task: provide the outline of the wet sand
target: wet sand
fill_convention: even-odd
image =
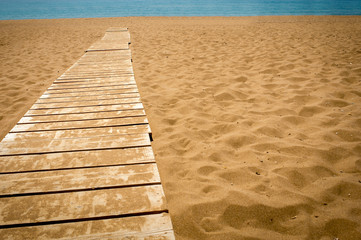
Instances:
[[[106,29],[111,26],[129,27],[135,76],[154,136],[153,146],[165,191],[177,239],[361,239],[361,16],[285,17],[193,18],[116,18],[0,21],[0,51],[2,60],[0,70],[0,139],[8,132],[52,82],[76,61],[92,43],[103,36]]]

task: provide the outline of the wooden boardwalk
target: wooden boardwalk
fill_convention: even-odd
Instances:
[[[129,31],[125,28],[109,28],[102,39],[91,46],[77,62],[55,81],[0,143],[0,239],[174,239],[172,227],[159,175],[151,146],[151,131],[142,105],[132,69]]]

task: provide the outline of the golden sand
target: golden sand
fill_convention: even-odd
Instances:
[[[91,44],[101,37],[109,26],[128,26],[131,34],[135,76],[154,135],[153,145],[175,230],[178,239],[361,239],[361,21],[361,16],[321,17],[302,17],[176,18],[119,18],[0,21],[0,52],[1,56],[0,85],[0,139],[8,132],[51,83],[78,59]]]

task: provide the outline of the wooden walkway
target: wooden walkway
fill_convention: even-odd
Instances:
[[[109,28],[102,39],[91,46],[77,62],[55,81],[0,143],[0,239],[167,239],[175,239],[151,145],[151,131],[142,105],[132,69],[129,31],[125,28]]]

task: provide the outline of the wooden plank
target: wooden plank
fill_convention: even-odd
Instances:
[[[100,70],[93,69],[91,70],[87,67],[81,70],[74,70],[63,73],[62,76],[79,75],[84,74],[82,75],[88,76],[86,75],[93,76],[97,75],[102,76],[108,76],[119,75],[124,74],[129,72],[133,73],[133,69],[129,66],[125,66],[123,67],[118,69],[108,70],[104,70],[98,69]]]
[[[124,149],[98,150],[75,152],[54,153],[48,154],[13,156],[4,156],[0,157],[0,172],[3,173],[16,172],[33,171],[44,170],[91,167],[116,165],[141,163],[150,162],[154,162],[154,155],[151,146],[144,147]]]
[[[96,83],[110,82],[113,81],[122,82],[126,83],[127,82],[135,82],[134,75],[135,74],[129,74],[127,75],[115,77],[107,77],[103,76],[98,78],[89,78],[71,79],[57,79],[52,83],[55,84],[65,84],[63,83],[71,84],[75,84],[80,82]]]
[[[130,41],[130,35],[128,31],[123,31],[119,32],[106,32],[102,39],[102,41],[116,41],[122,43],[129,43]]]
[[[82,74],[82,73],[87,74],[102,74],[106,75],[112,73],[119,73],[127,71],[132,70],[132,67],[129,60],[129,64],[118,65],[117,67],[114,67],[111,69],[95,67],[89,64],[85,65],[79,65],[79,67],[75,67],[72,69],[68,70],[68,71],[63,73],[62,75],[68,75],[72,73],[75,74],[75,73]]]
[[[131,50],[129,49],[130,50],[118,51],[113,51],[97,52],[87,52],[83,55],[81,59],[90,57],[91,56],[108,56],[106,57],[113,56],[131,56]]]
[[[94,51],[98,51],[121,50],[128,50],[129,48],[128,43],[124,43],[111,41],[102,40],[102,41],[97,42],[91,46],[85,51],[87,52]]]
[[[87,66],[87,65],[91,65],[96,67],[100,69],[106,68],[111,66],[115,67],[115,69],[121,68],[125,66],[129,66],[131,63],[131,56],[129,52],[125,50],[123,51],[119,51],[120,54],[105,54],[105,52],[90,52],[86,54],[94,53],[98,53],[97,54],[85,55],[81,58],[71,67],[67,70],[65,71],[71,71],[77,68],[83,68]]]
[[[64,83],[65,82],[77,82],[85,80],[91,81],[95,80],[104,79],[121,78],[134,77],[134,73],[127,73],[127,74],[116,76],[102,76],[90,77],[86,77],[68,78],[60,78],[60,77],[53,82],[55,83],[60,82]]]
[[[94,52],[88,53],[81,58],[66,71],[70,71],[75,68],[80,66],[80,67],[85,64],[89,64],[98,66],[102,68],[105,66],[115,66],[116,68],[121,67],[125,64],[128,65],[131,63],[131,56],[130,52],[125,50],[126,51],[118,51],[118,54],[113,54],[115,53],[111,51],[109,55],[108,52]]]
[[[78,88],[74,88],[56,89],[49,89],[43,94],[47,94],[66,93],[70,93],[77,92],[75,93],[87,92],[91,92],[106,91],[113,90],[132,89],[136,89],[137,87],[137,86],[133,84],[134,85],[120,85],[110,86],[94,87]]]
[[[132,59],[130,53],[125,50],[121,50],[123,51],[118,51],[118,52],[123,54],[113,55],[107,55],[105,54],[111,51],[97,52],[89,52],[86,54],[92,54],[92,56],[85,56],[78,60],[74,66],[68,70],[69,72],[73,68],[77,66],[95,65],[99,64],[100,67],[110,66],[121,67],[123,63],[124,64],[128,64],[127,65],[132,62]],[[122,62],[122,64],[118,63]]]
[[[83,219],[110,216],[117,216],[127,214],[135,214],[139,213],[166,210],[166,208],[163,191],[161,185],[146,186],[126,188],[99,190],[53,194],[6,198],[0,198],[0,214],[2,217],[2,226],[17,224],[37,223],[42,222],[71,220],[76,219]]]
[[[53,98],[48,95],[44,95],[40,98],[38,100],[36,103],[53,103],[60,102],[83,101],[104,100],[116,99],[127,98],[139,98],[140,96],[138,92],[134,93],[124,93],[116,94],[118,93],[113,94],[109,94],[103,95],[102,94],[96,95],[75,96],[53,97]]]
[[[104,149],[121,148],[125,148],[141,146],[150,146],[150,140],[148,134],[133,134],[131,135],[100,136],[92,137],[77,138],[59,139],[37,139],[27,140],[19,142],[15,142],[4,138],[0,145],[0,156],[16,155],[19,154],[33,154],[55,152],[75,151],[88,150]]]
[[[127,66],[131,64],[131,59],[128,53],[126,51],[125,54],[113,55],[104,55],[105,54],[98,55],[94,55],[91,57],[87,57],[79,59],[72,67],[67,70],[67,71],[71,71],[76,68],[83,68],[87,66],[92,66],[96,67],[100,69],[109,69],[109,67],[115,67],[115,69],[121,68],[125,65]],[[94,57],[98,57],[100,56],[103,55],[101,59],[97,60],[99,61],[94,61]]]
[[[66,91],[66,90],[59,92],[47,91],[42,95],[51,95],[48,97],[66,96],[70,96],[89,95],[110,94],[115,93],[119,94],[120,93],[131,93],[138,92],[138,88],[135,86],[127,86],[129,87],[117,88],[110,88],[95,90],[87,90],[89,89],[84,90],[72,91]]]
[[[64,83],[54,83],[47,89],[50,90],[70,89],[90,88],[91,87],[100,87],[100,88],[108,86],[132,86],[132,85],[136,86],[136,82],[134,81],[121,82],[117,81],[108,81],[106,82],[80,82],[68,83],[70,82]]]
[[[71,70],[76,67],[80,67],[93,66],[101,68],[105,68],[113,66],[113,67],[118,68],[123,66],[123,64],[129,65],[132,61],[129,55],[127,54],[123,54],[121,55],[114,55],[112,56],[106,55],[106,57],[99,58],[99,55],[97,62],[96,60],[95,62],[93,57],[83,58],[79,59],[72,67],[72,68],[68,70]]]
[[[84,56],[75,63],[78,65],[90,64],[94,64],[98,63],[101,65],[111,65],[115,64],[119,66],[118,62],[123,61],[131,62],[131,55],[130,50],[120,50],[122,51],[111,52],[113,51],[93,52],[87,52],[86,55],[82,55]],[[119,54],[113,54],[117,52]]]
[[[94,78],[86,79],[73,79],[59,80],[55,80],[51,86],[53,88],[61,87],[74,86],[82,85],[87,86],[93,85],[97,85],[116,84],[114,83],[123,84],[136,84],[136,82],[134,79],[134,75],[128,75],[123,78],[119,77],[115,78],[112,77],[108,78],[102,78],[98,79]]]
[[[86,91],[79,93],[55,93],[51,94],[45,93],[40,97],[43,98],[58,98],[71,97],[86,96],[90,96],[109,95],[117,95],[135,93],[139,93],[138,90],[139,89],[135,87],[133,88],[125,89],[121,89],[101,91],[94,91],[88,92],[90,91]]]
[[[125,64],[125,66],[129,66],[132,62],[132,61],[131,57],[124,55],[125,56],[118,55],[120,56],[107,56],[103,57],[97,56],[79,59],[77,63],[70,69],[66,70],[69,71],[73,70],[73,68],[82,68],[89,67],[91,66],[95,68],[96,67],[100,69],[108,69],[109,71],[109,67],[113,67],[116,69],[123,68]],[[98,59],[98,60],[95,59],[99,58]]]
[[[121,73],[128,71],[132,71],[132,68],[130,64],[126,65],[124,65],[120,67],[112,67],[108,69],[104,67],[104,68],[97,67],[90,65],[80,65],[80,67],[78,67],[64,73],[63,74],[63,75],[76,74],[94,74],[105,75]]]
[[[133,80],[123,81],[113,80],[103,81],[99,81],[93,80],[95,81],[84,81],[62,82],[53,82],[53,84],[48,88],[51,89],[59,88],[80,87],[98,86],[113,85],[132,85],[132,84],[136,85],[136,82]]]
[[[114,111],[89,113],[67,114],[63,115],[59,115],[55,114],[51,115],[29,116],[24,116],[24,117],[20,119],[19,123],[26,123],[49,122],[72,121],[81,121],[93,119],[103,119],[127,117],[145,115],[145,114],[144,110],[140,110],[118,111]]]
[[[83,107],[79,107],[75,109],[71,108],[54,109],[40,110],[29,110],[25,115],[27,116],[38,115],[63,114],[71,114],[88,113],[92,113],[104,111],[113,111],[134,110],[139,110],[143,109],[143,105],[141,103],[137,103],[135,104],[129,104],[113,105],[99,106]]]
[[[115,100],[126,99],[130,100],[131,99],[140,99],[140,97],[139,93],[130,93],[132,94],[124,95],[118,95],[120,96],[114,95],[104,95],[90,96],[62,98],[39,98],[34,104],[40,105],[43,104],[64,103],[78,103],[83,102],[102,101]]]
[[[96,61],[98,62],[91,61],[81,60],[76,63],[70,68],[65,72],[73,71],[76,69],[86,69],[87,67],[88,71],[90,67],[94,67],[95,68],[91,70],[104,70],[102,71],[109,70],[115,70],[123,68],[126,66],[130,66],[131,64],[131,59],[128,57],[116,57],[118,58],[111,57],[111,61]],[[117,61],[115,63],[114,59],[115,60]]]
[[[94,239],[150,239],[174,240],[175,239],[172,232],[172,226],[168,212],[160,214],[156,214],[141,216],[92,221],[85,221],[81,222],[39,226],[17,228],[11,229],[0,229],[0,236],[2,236],[4,240],[12,239],[12,240],[35,239],[41,240],[46,239],[77,239],[81,240]]]
[[[139,125],[144,124],[149,122],[144,114],[143,116],[139,116],[120,118],[103,119],[99,119],[79,121],[57,122],[34,123],[24,124],[18,124],[9,132],[13,133],[18,132],[43,131],[58,130],[71,129],[86,128],[107,127],[111,127],[133,125]]]
[[[16,132],[7,134],[4,139],[18,142],[23,141],[28,141],[34,139],[41,139],[48,138],[52,139],[75,138],[84,137],[107,136],[112,136],[130,134],[149,133],[151,132],[150,128],[148,124],[142,125],[132,125],[128,126],[108,127],[93,128],[75,129],[70,128],[66,130],[48,131],[26,132]]]
[[[121,76],[103,76],[87,78],[85,77],[77,79],[56,79],[53,83],[53,84],[64,83],[79,82],[87,82],[98,81],[98,83],[113,82],[125,83],[129,81],[135,82],[134,75],[134,73],[129,73],[131,74],[125,74]]]
[[[90,61],[88,62],[93,62],[97,61],[101,63],[108,62],[108,63],[115,59],[131,59],[131,53],[130,48],[129,50],[115,51],[103,51],[87,52],[79,59],[77,63],[85,62]]]
[[[95,63],[89,64],[91,63],[83,64],[78,64],[73,66],[72,69],[67,70],[64,74],[73,73],[77,72],[78,73],[105,73],[121,71],[132,67],[131,61],[129,60],[118,60],[118,62],[119,63],[110,65],[108,63],[107,65]]]
[[[96,42],[90,47],[89,47],[87,51],[92,50],[124,50],[122,49],[127,50],[129,49],[128,44],[128,42],[116,41],[112,40],[105,40],[103,39]]]
[[[0,197],[15,195],[65,191],[94,189],[135,185],[160,183],[160,179],[157,167],[155,163],[151,163],[149,164],[130,165],[77,169],[72,169],[52,171],[32,172],[0,175]]]
[[[133,74],[133,70],[131,69],[127,69],[129,70],[120,71],[112,73],[90,73],[72,74],[65,74],[61,75],[58,79],[77,79],[90,78],[109,77],[121,77],[129,74]]]
[[[130,103],[141,103],[141,102],[140,98],[117,98],[119,99],[103,100],[84,101],[76,102],[55,103],[36,103],[33,105],[31,109],[44,109],[55,108],[76,107],[92,106],[109,105],[114,105]]]

